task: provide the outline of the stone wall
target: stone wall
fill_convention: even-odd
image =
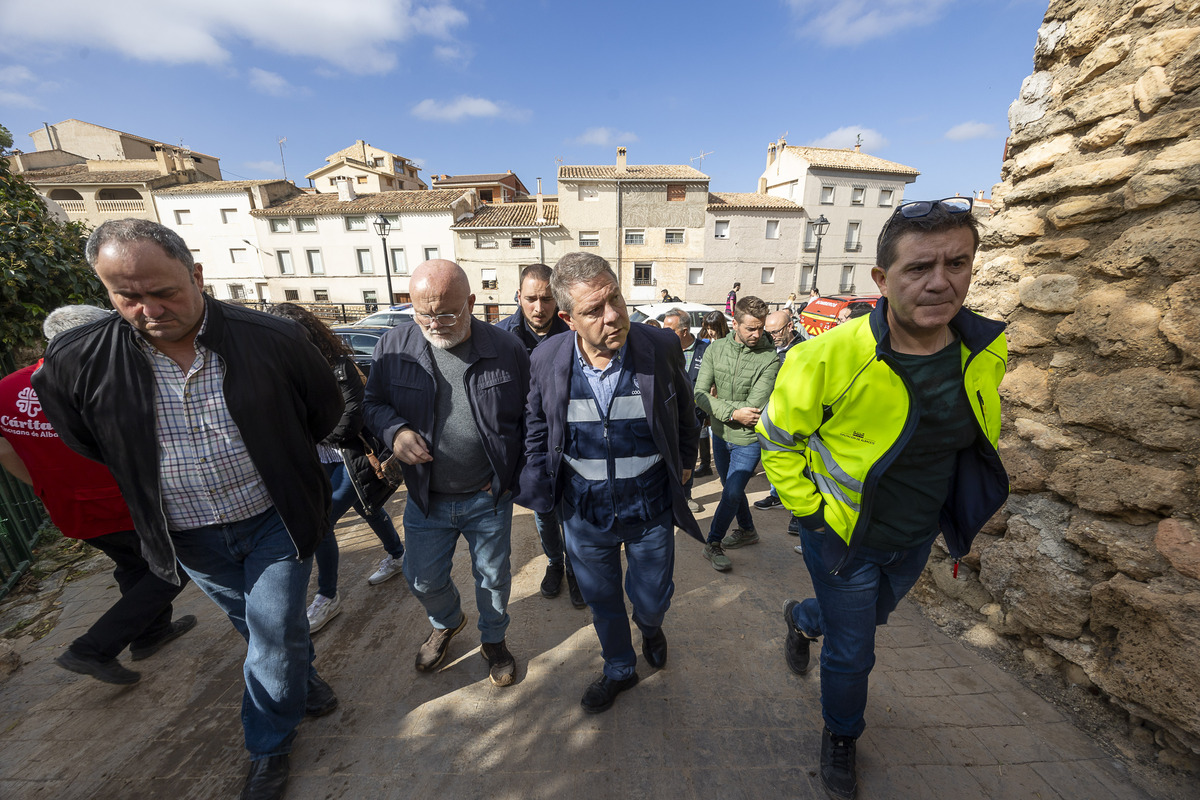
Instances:
[[[930,566],[937,589],[973,607],[993,632],[1018,639],[1030,661],[1105,694],[1130,714],[1132,736],[1155,738],[1164,762],[1195,770],[1200,752],[1200,435],[1200,63],[1200,3],[1196,0],[1051,0],[1034,49],[1034,68],[1010,109],[1011,138],[993,199],[998,212],[988,224],[968,305],[1009,322],[1010,365],[1001,393],[1005,403],[1001,450],[1014,491],[1006,508],[981,537],[955,582],[943,557]]]

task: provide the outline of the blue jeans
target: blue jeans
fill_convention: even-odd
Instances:
[[[653,635],[660,629],[674,592],[673,573],[675,554],[674,528],[671,508],[666,510],[653,519],[640,524],[624,525],[616,521],[608,531],[600,530],[583,519],[577,511],[564,504],[564,527],[566,544],[571,554],[580,591],[592,611],[594,627],[600,642],[604,663],[603,673],[613,680],[624,680],[634,673],[637,660],[633,646],[622,587],[621,549],[624,545],[628,570],[625,580],[625,591],[633,607],[633,620],[645,637]]]
[[[359,516],[366,521],[383,545],[388,555],[398,559],[404,555],[404,546],[390,517],[382,507],[370,516],[366,515],[358,500],[357,494],[344,462],[322,464],[332,484],[332,503],[327,533],[315,550],[315,555],[318,577],[318,592],[326,597],[332,598],[336,596],[339,558],[339,553],[335,533],[335,525],[350,507],[354,507]]]
[[[513,506],[511,495],[506,493],[498,503],[489,492],[480,491],[465,499],[453,500],[430,496],[428,517],[410,499],[406,504],[404,515],[407,545],[403,572],[412,592],[423,605],[434,628],[453,629],[461,623],[463,616],[459,591],[451,579],[452,557],[460,534],[466,539],[471,555],[477,607],[480,617],[478,625],[483,643],[503,642],[510,619],[507,610],[511,587],[511,530]]]
[[[546,513],[534,512],[535,527],[543,550],[549,561],[550,565],[563,565],[567,573],[574,574],[569,554],[565,548],[562,530],[556,510]]]
[[[305,600],[313,559],[298,559],[296,549],[277,511],[273,509],[246,520],[171,533],[178,559],[195,583],[227,614],[234,627],[249,643],[244,664],[245,689],[241,708],[246,747],[253,761],[289,752],[296,727],[304,716],[308,678],[316,674],[312,666],[314,656],[305,610]]]
[[[820,658],[821,701],[826,727],[835,735],[859,737],[865,728],[864,715],[868,690],[868,678],[875,662],[875,628],[886,623],[890,614],[919,578],[928,560],[933,536],[923,545],[906,550],[891,552],[860,546],[851,560],[836,575],[831,573],[822,553],[825,536],[837,534],[812,531],[801,525],[800,532],[804,558],[817,596],[803,601],[792,612],[796,626],[811,637],[824,636]]]
[[[740,528],[747,531],[754,530],[754,523],[746,496],[745,489],[757,466],[760,456],[760,445],[756,442],[745,445],[733,445],[714,435],[712,439],[713,459],[723,486],[722,495],[713,516],[707,539],[709,543],[718,542],[725,536],[735,516]]]

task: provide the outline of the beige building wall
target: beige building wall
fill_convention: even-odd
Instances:
[[[799,275],[798,265],[805,227],[805,217],[801,210],[761,209],[708,211],[703,236],[703,257],[689,268],[687,294],[680,294],[686,301],[703,303],[723,308],[727,294],[735,282],[741,282],[740,297],[755,295],[769,303],[784,303],[791,292],[799,293],[798,285]],[[728,222],[728,235],[724,238],[716,238],[716,225],[718,221]],[[776,222],[774,238],[768,238],[768,225]]]

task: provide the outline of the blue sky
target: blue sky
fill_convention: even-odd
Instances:
[[[540,175],[547,193],[555,191],[556,158],[567,164],[612,164],[618,144],[628,146],[630,163],[692,163],[711,177],[712,191],[754,191],[769,142],[786,133],[789,144],[847,147],[861,134],[865,152],[917,168],[923,175],[905,192],[908,200],[987,190],[998,181],[1009,108],[1027,74],[1047,0],[749,0],[731,2],[558,2],[531,0],[423,2],[411,0],[177,0],[58,0],[51,6],[26,0],[0,0],[0,119],[21,149],[34,149],[27,134],[45,123],[76,118],[219,156],[226,179],[282,177],[278,139],[285,137],[287,175],[299,183],[329,155],[359,139],[419,161],[426,179],[432,173],[516,172],[531,191]]]

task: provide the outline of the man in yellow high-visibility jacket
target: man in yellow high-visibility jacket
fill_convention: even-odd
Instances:
[[[873,276],[883,296],[870,316],[852,320],[799,347],[784,364],[758,426],[764,468],[786,507],[800,518],[803,553],[816,597],[785,602],[787,664],[797,675],[808,672],[810,643],[821,637],[821,697],[824,723],[820,775],[830,797],[852,799],[856,794],[855,747],[863,729],[869,672],[873,668],[875,632],[919,578],[939,530],[953,558],[965,556],[978,529],[1004,504],[1009,481],[996,452],[1000,420],[998,388],[1008,360],[1003,324],[962,309],[979,240],[969,197],[901,204],[881,231]]]

